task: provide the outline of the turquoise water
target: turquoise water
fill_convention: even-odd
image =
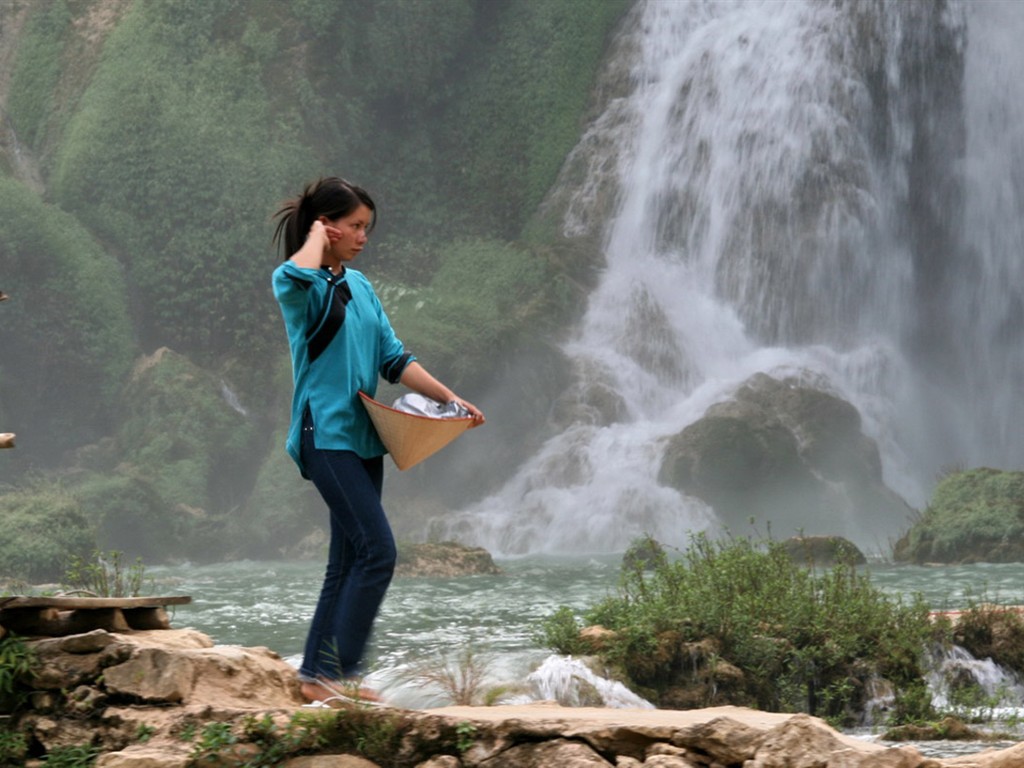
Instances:
[[[583,609],[617,588],[620,559],[617,555],[571,559],[563,557],[531,557],[500,561],[502,575],[439,579],[395,579],[378,620],[375,644],[379,663],[390,664],[468,644],[499,653],[545,653],[532,639],[539,620],[563,605]],[[204,566],[181,565],[148,568],[155,593],[192,595],[193,604],[177,608],[174,626],[192,626],[210,635],[219,644],[266,645],[288,658],[299,654],[322,576],[321,562],[262,562],[244,561]],[[1024,564],[983,564],[947,567],[871,566],[866,570],[875,586],[897,595],[921,594],[934,610],[956,610],[978,601],[1024,605]]]
[[[534,638],[540,620],[564,604],[582,610],[617,589],[620,556],[589,557],[530,557],[498,561],[503,574],[445,579],[395,579],[376,625],[370,682],[387,691],[391,702],[401,706],[433,706],[447,703],[443,694],[414,683],[417,669],[443,666],[469,648],[486,665],[485,686],[519,685],[551,655]],[[190,594],[193,603],[176,609],[171,622],[176,628],[193,627],[207,634],[218,644],[270,647],[295,666],[300,662],[305,634],[314,606],[324,566],[316,562],[242,562],[202,566],[153,567],[147,570],[155,594]],[[982,565],[954,567],[870,566],[867,570],[874,585],[896,595],[921,594],[934,610],[958,610],[978,600],[1008,604],[1024,604],[1024,564]],[[944,756],[974,753],[993,744],[940,742],[915,744],[925,755]]]
[[[503,574],[452,579],[396,579],[391,586],[376,625],[371,672],[379,680],[390,684],[415,667],[451,659],[468,648],[487,663],[489,675],[495,685],[523,679],[551,653],[533,639],[540,620],[564,604],[581,610],[616,588],[620,560],[616,555],[572,560],[561,558],[527,558],[499,562]],[[171,621],[175,627],[193,627],[211,636],[216,643],[269,647],[297,666],[324,570],[321,563],[245,561],[205,566],[156,567],[146,571],[155,581],[153,590],[162,594],[188,594],[194,599],[190,605],[178,607]],[[408,703],[424,703],[406,685],[397,695],[411,699]]]

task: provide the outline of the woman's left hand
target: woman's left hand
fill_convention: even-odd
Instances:
[[[455,397],[454,401],[468,410],[473,418],[473,423],[469,428],[475,428],[485,423],[486,419],[483,413],[473,404],[459,397]]]
[[[400,378],[401,383],[418,393],[440,403],[455,402],[466,408],[473,417],[472,428],[482,425],[486,420],[482,412],[476,406],[460,397],[432,376],[415,359],[407,365]]]

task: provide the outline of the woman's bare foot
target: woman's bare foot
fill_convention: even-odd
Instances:
[[[384,701],[377,692],[369,688],[359,685],[358,681],[352,680],[333,681],[323,680],[301,682],[301,694],[308,702],[325,701],[329,699],[345,699],[370,703],[380,703]]]

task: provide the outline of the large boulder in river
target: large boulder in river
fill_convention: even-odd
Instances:
[[[978,468],[946,475],[938,484],[928,506],[920,517],[895,545],[894,559],[924,563],[1024,562],[1024,472]]]
[[[488,551],[479,547],[471,547],[452,541],[414,544],[403,544],[399,546],[395,573],[396,577],[428,577],[451,578],[470,575],[494,575],[502,573]]]
[[[660,472],[660,481],[711,505],[726,527],[740,531],[753,522],[785,536],[797,533],[842,535],[862,546],[876,547],[906,524],[912,509],[884,484],[878,446],[862,432],[860,415],[853,405],[827,390],[826,383],[793,377],[780,380],[758,372],[737,389],[733,398],[710,407],[704,416],[671,439]]]

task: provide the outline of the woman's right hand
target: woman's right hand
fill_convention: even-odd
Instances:
[[[325,252],[330,246],[330,245],[341,237],[341,231],[318,219],[313,222],[307,237],[307,242],[311,241],[320,243],[320,251]]]
[[[341,231],[318,219],[311,226],[304,244],[291,258],[294,263],[301,267],[317,269],[324,265],[326,255],[330,248],[332,243],[341,237]]]

